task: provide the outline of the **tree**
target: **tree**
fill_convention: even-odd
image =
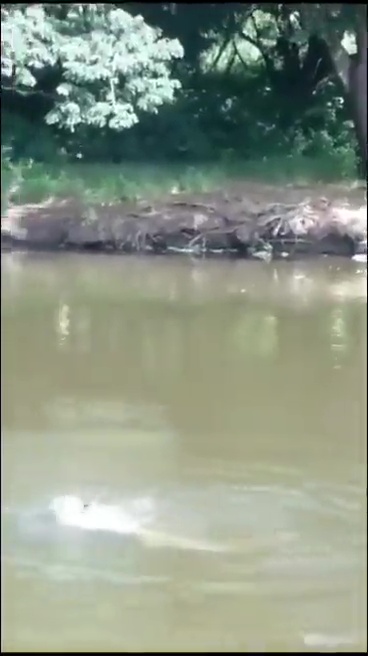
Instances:
[[[2,90],[10,90],[27,96],[39,90],[46,78],[51,79],[51,88],[47,92],[50,102],[45,122],[74,130],[76,126],[86,124],[102,128],[107,127],[117,130],[126,129],[137,123],[142,112],[155,113],[162,104],[172,101],[180,83],[170,75],[170,63],[184,54],[178,40],[163,37],[159,29],[148,26],[141,16],[132,16],[122,9],[106,4],[26,4],[16,5],[10,4],[2,7]]]
[[[349,163],[354,145],[353,123],[361,159],[366,169],[367,112],[366,7],[356,4],[220,3],[129,3],[120,4],[6,4],[2,6],[2,114],[13,145],[13,133],[19,134],[17,152],[23,152],[26,139],[13,120],[19,117],[26,123],[24,134],[33,134],[45,119],[57,128],[44,131],[67,143],[68,151],[96,153],[98,140],[102,152],[110,154],[116,148],[118,158],[129,153],[148,154],[165,151],[166,156],[214,157],[216,152],[251,157],[272,151],[289,153],[294,146],[303,154],[348,152]],[[57,127],[78,131],[74,137]],[[134,127],[117,138],[115,132]],[[153,116],[164,103],[159,117]]]
[[[316,4],[298,3],[216,3],[191,5],[184,3],[160,3],[156,5],[145,3],[128,3],[132,11],[142,11],[143,15],[155,24],[159,25],[172,37],[176,36],[185,47],[185,61],[192,63],[193,73],[197,70],[201,52],[215,42],[219,44],[217,55],[214,60],[214,69],[226,50],[233,50],[229,65],[233,66],[234,60],[242,61],[246,70],[249,63],[242,58],[239,46],[246,41],[258,50],[268,77],[268,84],[289,99],[291,92],[294,96],[294,102],[289,104],[291,120],[299,112],[320,101],[316,97],[317,90],[334,75],[336,82],[336,96],[342,95],[349,115],[353,121],[363,173],[366,173],[367,141],[367,12],[365,4],[335,3]],[[350,41],[351,49],[347,48],[346,41]]]
[[[299,26],[309,35],[317,35],[326,42],[336,76],[340,83],[347,104],[348,104],[354,125],[363,174],[366,178],[367,170],[367,7],[363,4],[344,4],[340,3],[314,4],[307,4],[301,3],[294,5],[286,5],[290,16],[295,11],[299,19]],[[345,40],[350,41],[353,52],[349,51]]]

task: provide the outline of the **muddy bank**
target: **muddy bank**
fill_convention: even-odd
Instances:
[[[2,219],[1,230],[2,249],[63,250],[121,253],[186,253],[192,255],[229,255],[248,258],[273,259],[326,255],[351,256],[367,253],[367,208],[363,190],[350,193],[333,186],[324,188],[324,196],[319,195],[320,190],[267,188],[254,185],[226,192],[195,195],[173,195],[160,202],[137,201],[88,205],[76,200],[52,200],[41,204],[10,207]]]

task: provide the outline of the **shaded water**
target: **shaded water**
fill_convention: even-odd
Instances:
[[[315,264],[223,262],[79,256],[39,257],[18,254],[2,256],[2,645],[5,650],[203,651],[300,650],[363,651],[366,647],[366,271],[355,263],[323,260]],[[59,527],[45,511],[52,497],[73,494],[132,509],[137,498],[150,498],[154,507],[149,539]]]

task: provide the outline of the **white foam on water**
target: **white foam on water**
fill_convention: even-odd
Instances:
[[[174,535],[167,531],[158,530],[149,527],[154,521],[156,513],[155,504],[152,498],[148,497],[135,500],[124,509],[120,506],[103,504],[93,501],[87,504],[83,502],[81,498],[73,495],[66,495],[55,498],[48,508],[54,513],[57,523],[62,526],[78,528],[82,530],[111,532],[123,535],[136,535],[145,546],[152,547],[170,548],[211,552],[222,552],[228,550],[224,547],[202,540],[197,540],[184,536]]]
[[[355,641],[352,636],[344,635],[336,635],[321,633],[305,633],[303,636],[303,641],[306,646],[310,647],[321,648],[325,647],[331,649],[337,648],[343,646],[354,645]]]
[[[153,511],[153,502],[150,503],[150,499],[143,499],[136,502],[136,513],[124,511],[120,506],[103,504],[93,501],[87,504],[82,501],[79,497],[71,495],[64,495],[66,496],[57,497],[50,503],[50,510],[54,512],[57,522],[62,525],[72,527],[76,527],[84,530],[112,532],[125,535],[137,533],[148,513]]]

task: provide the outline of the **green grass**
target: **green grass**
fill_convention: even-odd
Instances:
[[[157,199],[173,192],[195,193],[219,190],[234,182],[255,180],[267,184],[312,184],[318,182],[337,182],[357,179],[353,163],[341,157],[309,158],[298,155],[289,157],[271,157],[253,161],[224,161],[191,165],[185,164],[162,163],[89,164],[81,162],[58,164],[44,164],[28,162],[13,164],[3,161],[2,168],[2,212],[9,201],[13,204],[20,204],[30,202],[41,202],[51,198],[78,198],[87,202],[113,202],[123,199]]]

